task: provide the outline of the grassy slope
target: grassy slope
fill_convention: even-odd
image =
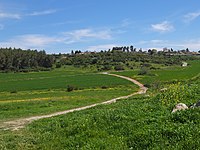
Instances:
[[[132,71],[118,72],[114,72],[117,74],[126,76],[134,78],[140,81],[145,84],[153,83],[153,82],[157,81],[166,82],[164,81],[181,80],[186,80],[198,75],[199,73],[200,75],[200,60],[195,60],[197,61],[191,61],[189,62],[189,66],[185,67],[170,67],[164,68],[160,70],[151,70],[150,72],[152,75],[147,76],[149,75],[142,76],[138,75],[138,72],[140,71]]]

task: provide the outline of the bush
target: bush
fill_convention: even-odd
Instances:
[[[108,89],[108,86],[101,86],[102,89]]]
[[[61,68],[62,64],[61,66],[61,63],[56,63],[56,68]]]
[[[67,92],[70,92],[78,89],[76,86],[72,85],[67,85]]]
[[[117,71],[124,70],[124,67],[121,65],[117,65],[113,68]]]
[[[105,71],[112,70],[112,66],[110,65],[104,65],[102,66],[97,66],[98,71]]]
[[[154,66],[150,67],[150,70],[155,70],[160,68],[152,67]]]
[[[146,63],[140,64],[144,67],[151,67],[153,65]]]
[[[9,92],[12,94],[17,93],[17,90],[13,90]]]
[[[139,75],[145,75],[149,74],[149,71],[146,67],[142,67],[138,74]]]

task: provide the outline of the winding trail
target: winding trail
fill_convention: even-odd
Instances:
[[[98,105],[101,105],[114,103],[118,100],[122,99],[126,99],[134,95],[141,94],[145,94],[148,88],[147,89],[144,85],[137,81],[131,78],[119,75],[106,73],[102,73],[105,74],[121,78],[128,80],[135,84],[139,86],[139,88],[138,92],[135,92],[129,95],[125,96],[118,97],[107,101],[94,104],[77,108],[72,109],[58,112],[53,113],[46,115],[35,116],[26,118],[19,119],[11,121],[3,122],[1,126],[0,124],[0,129],[9,130],[18,130],[24,127],[28,124],[36,120],[42,119],[44,118],[48,118],[52,117],[69,113],[77,111],[79,111],[94,107]]]

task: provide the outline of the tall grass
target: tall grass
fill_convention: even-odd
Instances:
[[[169,107],[170,106],[172,107],[178,103],[182,102],[183,103],[187,103],[185,104],[190,105],[196,101],[197,101],[196,98],[197,95],[200,94],[200,90],[197,84],[187,85],[189,84],[182,84],[179,82],[180,83],[171,84],[167,86],[166,90],[163,91],[157,95],[157,98],[161,101],[162,105]]]

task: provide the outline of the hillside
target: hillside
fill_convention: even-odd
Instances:
[[[50,118],[42,119],[34,122],[24,128],[17,131],[1,130],[1,149],[197,149],[200,145],[198,138],[200,135],[199,130],[200,126],[200,113],[199,108],[190,109],[172,114],[171,112],[174,105],[180,102],[184,103],[189,106],[197,102],[200,98],[199,65],[199,61],[192,61],[189,67],[181,70],[177,67],[169,69],[170,68],[163,68],[162,72],[157,72],[157,80],[159,80],[159,86],[154,86],[155,80],[146,80],[152,76],[148,74],[140,76],[134,71],[117,72],[115,73],[135,77],[141,81],[147,81],[150,86],[149,92],[145,95],[139,96],[139,95],[128,98],[106,106],[100,105],[90,109]],[[12,108],[16,109],[13,114],[15,118],[21,116],[27,116],[26,111],[22,111],[22,114],[18,115],[17,109],[26,108],[28,103],[23,106],[21,102],[6,103],[6,100],[5,103],[1,103],[1,107],[7,112],[12,113]],[[128,90],[130,86],[128,87],[122,86],[114,95],[118,94],[122,96],[122,89]],[[53,103],[47,100],[48,105],[40,108],[52,108],[55,112],[55,107],[51,107]],[[84,89],[76,91],[73,91],[65,94],[78,94],[77,92],[85,91]],[[170,71],[171,69],[171,76],[167,76],[163,78],[164,74]],[[115,80],[112,81],[121,85],[123,81]],[[176,75],[176,69],[178,70],[182,77]],[[163,92],[159,90],[164,87],[168,89]],[[74,106],[77,107],[80,102],[75,101]],[[108,92],[110,87],[107,87],[103,92]],[[23,94],[19,91],[14,94],[18,95]],[[62,106],[63,105],[63,101],[58,100]],[[83,105],[88,104],[84,99]],[[35,109],[35,111],[41,112],[40,109]],[[90,89],[88,95],[88,97],[92,92]],[[29,109],[35,108],[33,104]],[[96,87],[103,85],[99,83]],[[89,86],[83,88],[89,89]],[[9,98],[15,100],[12,96]],[[35,101],[33,98],[31,104]],[[36,106],[41,106],[36,103]],[[104,93],[103,95],[108,95]]]

